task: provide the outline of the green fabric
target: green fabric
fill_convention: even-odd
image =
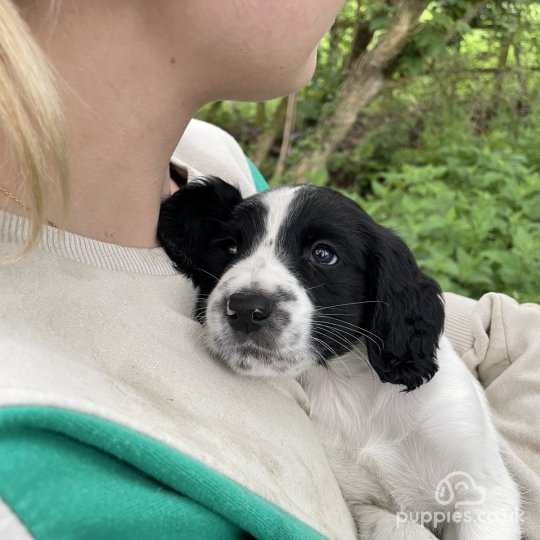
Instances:
[[[265,179],[258,169],[250,159],[246,157],[250,170],[257,192],[261,192],[269,189],[269,185],[267,183]]]
[[[38,540],[89,539],[112,540],[135,539],[221,539],[254,537],[273,539],[323,539],[318,532],[276,506],[190,457],[146,436],[106,420],[69,410],[26,406],[0,408],[0,495],[28,529]]]

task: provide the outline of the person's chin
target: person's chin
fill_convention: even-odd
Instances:
[[[304,62],[293,67],[289,66],[280,69],[268,70],[264,79],[256,80],[256,84],[249,86],[245,85],[240,89],[215,99],[226,100],[224,99],[246,101],[264,101],[291,94],[298,91],[310,82],[314,74],[317,63],[317,49],[314,49],[309,55]]]
[[[309,56],[304,63],[299,66],[284,82],[282,90],[277,95],[288,95],[298,91],[308,84],[309,84],[314,74],[317,64],[317,49],[315,49]]]
[[[315,70],[317,66],[317,62],[318,48],[315,48],[312,52],[308,58],[300,71],[299,76],[299,81],[298,86],[295,91],[303,87],[309,83],[313,77]]]

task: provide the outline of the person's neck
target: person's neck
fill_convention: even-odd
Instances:
[[[164,36],[156,36],[150,24],[127,9],[121,21],[117,19],[118,13],[111,14],[108,24],[92,24],[92,9],[74,12],[63,8],[52,32],[41,32],[38,15],[23,11],[57,73],[67,121],[70,163],[69,196],[66,213],[59,203],[50,202],[46,216],[61,228],[80,235],[120,245],[146,248],[157,246],[156,231],[160,203],[168,188],[168,167],[169,159],[184,130],[200,103],[190,97],[188,90],[180,84],[177,70],[183,70],[182,60],[171,56]],[[7,160],[0,168],[1,183],[11,191],[22,196],[24,192],[7,171],[14,169]],[[24,209],[9,201],[0,207],[24,215]]]

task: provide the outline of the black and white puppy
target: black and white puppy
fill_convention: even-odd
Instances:
[[[519,540],[519,492],[502,462],[498,439],[482,389],[442,335],[444,312],[439,286],[419,269],[409,249],[392,231],[375,223],[357,204],[333,190],[305,185],[273,189],[243,200],[237,190],[217,178],[204,178],[188,184],[162,204],[158,236],[178,270],[189,276],[200,291],[198,312],[207,328],[207,347],[235,371],[246,376],[297,376],[311,401],[311,417],[324,442],[331,465],[357,524],[360,538],[383,539],[454,539]]]

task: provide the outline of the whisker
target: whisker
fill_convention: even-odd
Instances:
[[[339,358],[338,360],[345,368],[346,369],[349,376],[349,379],[353,379],[352,373],[350,371],[346,363],[343,359],[344,358]],[[332,370],[336,371],[335,367],[332,364],[334,363],[330,363],[329,365],[329,369]],[[342,375],[340,374],[338,373],[338,375]]]
[[[341,341],[342,346],[345,344],[349,347],[353,347],[359,350],[357,346],[358,342],[355,335],[349,333],[341,329],[321,324],[319,324],[315,327],[320,331],[325,330],[329,332],[334,336],[337,336]]]
[[[195,338],[194,343],[197,344],[201,339],[207,335],[208,331],[207,329],[203,327],[203,328],[198,336]]]
[[[329,363],[328,362],[324,357],[321,352],[316,349],[317,348],[312,345],[309,346],[309,351],[316,354],[320,359],[322,363],[322,365],[329,367]]]
[[[315,311],[321,311],[327,309],[343,306],[355,305],[371,303],[381,303],[386,305],[388,306],[390,305],[386,302],[377,300],[372,300],[368,301],[363,301],[346,303],[333,305],[331,306],[326,306],[322,307],[317,305]]]
[[[367,333],[378,339],[382,342],[384,340],[374,333],[369,331],[366,329],[358,325],[354,325],[354,324],[336,317],[329,314],[317,314],[316,318],[327,318],[332,320],[333,321],[338,321],[339,323],[346,324],[351,327],[354,327]]]
[[[342,333],[350,336],[357,341],[359,341],[354,334],[343,329],[335,323],[331,322],[321,322],[317,323],[311,323],[313,324],[317,324],[321,327],[325,327],[325,325],[331,325],[329,329],[332,328]],[[371,337],[365,334],[361,331],[358,331],[359,334],[373,342],[378,349],[380,354],[382,354],[381,348],[379,344]]]
[[[353,376],[343,358],[339,357],[335,358],[330,361],[326,360],[317,349],[312,349],[320,356],[328,370],[336,372],[334,364],[336,360],[342,363],[346,370],[349,376],[349,379],[353,379]],[[365,358],[359,356],[353,351],[350,352],[360,360],[360,361],[364,362]],[[312,338],[324,345],[326,345],[325,343],[317,338]],[[371,373],[371,366],[369,366]],[[338,375],[342,375],[339,372]]]
[[[369,361],[365,354],[361,350],[357,348],[355,344],[339,333],[339,332],[343,332],[337,329],[334,329],[322,326],[317,328],[324,329],[330,332],[339,339],[336,339],[336,337],[332,338],[339,342],[339,340],[343,340],[340,344],[346,347],[349,351],[354,353],[355,350],[358,354],[356,356],[360,355],[359,357],[365,361]],[[349,349],[350,346],[353,349]],[[330,335],[326,337],[331,337]]]
[[[357,314],[355,313],[339,312],[341,313],[326,313],[325,311],[324,315],[329,315],[343,317],[357,317]],[[321,316],[322,314],[318,312],[316,312],[316,316]]]
[[[336,354],[336,352],[328,345],[321,339],[317,338],[313,336],[314,341],[316,341],[323,345],[335,356]],[[323,358],[325,367],[326,366],[330,365],[329,364],[328,360],[321,354],[321,358]]]
[[[220,279],[211,273],[201,268],[197,267],[196,270],[203,272],[212,277],[217,281]]]
[[[338,336],[339,340],[335,337],[329,336],[323,332],[312,330],[317,334],[327,338],[331,338],[339,344],[343,346],[347,349],[349,353],[353,354],[356,357],[362,362],[367,362],[368,360],[362,352],[358,349],[351,343],[346,341],[342,336]],[[339,358],[339,356],[334,350],[335,358]],[[340,340],[344,340],[346,343],[341,342]],[[323,342],[325,346],[330,347],[325,343]]]
[[[315,289],[319,287],[325,286],[326,284],[327,283],[323,283],[318,285],[305,289],[307,291]]]
[[[319,328],[325,328],[329,330],[339,331],[340,333],[345,334],[349,336],[356,341],[358,341],[358,337],[347,329],[347,330],[343,329],[339,326],[334,323],[330,322],[313,322],[312,324],[317,326]],[[360,335],[363,335],[360,333],[359,331]]]
[[[338,353],[332,348],[322,340],[319,339],[315,337],[313,337],[314,340],[319,342],[325,346],[336,358],[339,357]],[[320,332],[314,331],[314,332],[323,337],[328,337],[328,336]]]

